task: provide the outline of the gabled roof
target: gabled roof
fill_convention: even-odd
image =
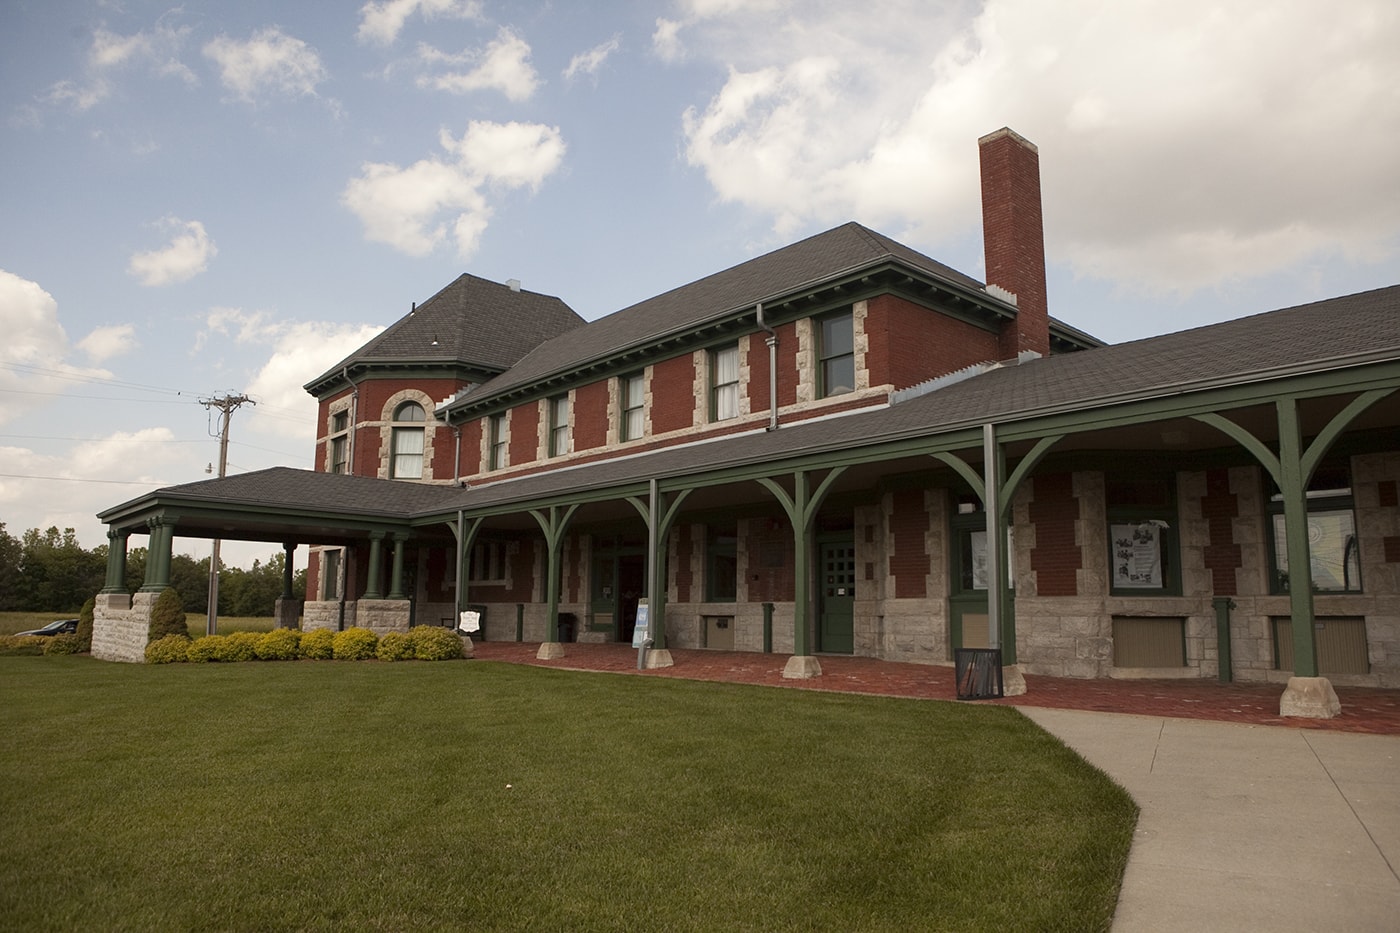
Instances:
[[[359,349],[305,386],[306,390],[317,397],[340,385],[348,368],[352,377],[372,370],[427,366],[472,372],[481,380],[506,370],[541,343],[579,327],[585,320],[558,298],[512,288],[465,273]]]
[[[503,374],[444,407],[449,411],[528,387],[634,349],[656,345],[658,341],[747,313],[747,329],[752,329],[754,307],[890,265],[920,274],[971,305],[984,306],[991,315],[1014,316],[1014,307],[989,294],[979,281],[853,221],[625,308],[539,346]],[[1065,340],[1078,345],[1097,345],[1098,340],[1055,322]]]

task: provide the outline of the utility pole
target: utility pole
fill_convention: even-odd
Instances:
[[[219,470],[218,475],[220,479],[226,477],[230,421],[232,413],[244,404],[257,404],[243,395],[229,395],[210,399],[201,399],[200,402],[207,410],[220,409],[221,415]],[[208,598],[207,625],[206,631],[209,636],[217,633],[220,552],[221,539],[215,538],[212,545]]]

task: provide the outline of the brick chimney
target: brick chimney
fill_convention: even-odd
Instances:
[[[1009,360],[1025,349],[1049,355],[1049,326],[1038,153],[1036,146],[1010,129],[1002,128],[979,139],[986,281],[1016,295],[1018,316],[1004,325],[1000,340],[1001,357]]]

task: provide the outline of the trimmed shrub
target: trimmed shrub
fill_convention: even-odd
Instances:
[[[147,663],[158,664],[182,662],[187,661],[187,653],[191,643],[187,635],[167,635],[156,641],[148,644],[145,650],[145,659]]]
[[[450,629],[436,626],[417,626],[410,630],[409,638],[413,645],[415,657],[420,660],[435,661],[459,659],[463,657],[463,643],[461,638]]]
[[[376,653],[379,660],[392,662],[415,659],[414,645],[406,634],[399,632],[389,632],[380,638]]]
[[[302,633],[296,629],[277,628],[261,634],[258,638],[255,647],[256,657],[261,660],[294,660],[298,659]]]
[[[151,616],[148,643],[171,634],[188,636],[188,627],[182,599],[177,591],[172,587],[168,587],[159,594],[153,606]]]
[[[90,652],[93,634],[95,607],[95,597],[89,597],[80,610],[77,633],[80,643],[80,652]]]
[[[44,636],[29,636],[8,635],[0,637],[0,655],[29,655],[33,656],[42,655],[48,638]]]
[[[226,636],[217,660],[225,662],[234,662],[251,661],[256,659],[256,648],[262,633],[247,631],[235,631]]]
[[[336,660],[365,660],[375,657],[379,637],[369,629],[354,627],[337,633],[333,637],[333,655]]]
[[[201,637],[190,643],[187,650],[187,660],[193,663],[202,663],[222,660],[225,649],[226,636],[214,634]]]
[[[43,653],[47,655],[72,655],[80,653],[84,650],[79,635],[64,633],[48,637]]]
[[[331,659],[334,655],[334,637],[336,633],[328,629],[317,629],[302,633],[299,645],[299,650],[301,657],[309,659],[320,660]]]

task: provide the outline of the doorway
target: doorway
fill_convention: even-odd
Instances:
[[[592,573],[592,631],[604,632],[610,640],[630,643],[633,637],[640,600],[645,593],[646,579],[645,547],[637,543],[615,538],[597,538],[594,542],[594,553]]]
[[[819,542],[819,604],[818,650],[825,653],[853,654],[854,650],[854,604],[856,588],[856,563],[854,540],[849,538]]]

